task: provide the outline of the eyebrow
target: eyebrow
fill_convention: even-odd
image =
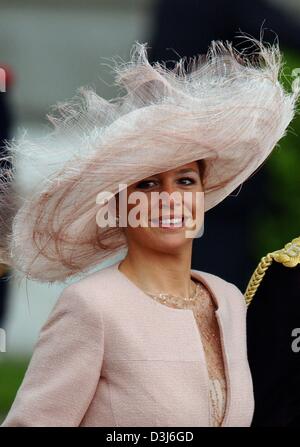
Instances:
[[[191,168],[183,168],[175,172],[175,174],[184,174],[190,172],[191,172],[195,173],[199,175],[199,171],[195,170],[197,169]],[[148,177],[150,178],[155,177],[155,173],[154,175]],[[159,175],[158,173],[157,175]]]
[[[193,168],[183,168],[183,169],[176,171],[176,173],[181,174],[183,174],[189,172],[194,172],[198,174],[199,172]]]

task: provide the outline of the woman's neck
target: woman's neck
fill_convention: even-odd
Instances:
[[[124,260],[120,262],[119,269],[123,273],[139,287],[144,290],[154,293],[159,293],[161,292],[179,296],[190,296],[193,292],[190,270],[191,270],[191,250],[188,250],[183,253],[177,254],[147,253],[143,252],[142,254],[135,252],[133,256],[129,251]]]

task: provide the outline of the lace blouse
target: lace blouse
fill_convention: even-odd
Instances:
[[[212,420],[212,426],[220,426],[224,416],[226,404],[226,385],[225,370],[222,349],[218,323],[215,314],[216,306],[207,288],[202,287],[203,292],[195,305],[190,305],[190,308],[193,308],[195,316],[201,337],[206,357],[207,367],[210,380],[210,401]]]
[[[207,288],[200,282],[201,292],[200,295],[195,303],[190,303],[184,307],[192,309],[197,323],[203,346],[205,354],[210,386],[209,392],[210,396],[210,403],[211,425],[215,427],[221,426],[224,416],[226,404],[226,382],[224,362],[218,322],[215,313],[216,305]],[[162,304],[172,307],[181,307],[180,305],[166,301]],[[195,284],[199,282],[193,277]]]

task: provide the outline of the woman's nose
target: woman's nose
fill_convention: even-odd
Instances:
[[[180,205],[182,201],[182,195],[176,185],[168,183],[161,186],[160,193],[163,192],[168,195],[168,205],[169,203],[172,210],[176,207]]]
[[[159,192],[163,192],[163,191],[171,195],[172,193],[179,192],[178,186],[173,184],[175,183],[171,182],[164,182],[166,183],[162,183],[161,187],[161,191]]]

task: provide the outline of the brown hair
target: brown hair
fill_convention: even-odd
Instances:
[[[203,185],[205,174],[206,166],[205,159],[201,159],[197,160],[200,176],[202,184]]]
[[[75,184],[81,182],[80,177],[77,180],[71,181],[68,185],[62,192],[58,200],[52,202],[52,196],[51,192],[46,193],[41,195],[36,205],[36,210],[35,223],[33,227],[33,244],[35,245],[36,255],[32,262],[33,264],[39,255],[43,255],[48,261],[52,261],[56,258],[58,258],[62,266],[69,271],[67,275],[63,270],[62,275],[69,276],[81,271],[86,265],[86,261],[91,253],[90,247],[87,248],[78,262],[73,261],[68,250],[70,244],[75,242],[69,239],[69,235],[65,231],[74,220],[74,210],[63,217],[64,219],[57,228],[57,219],[68,195],[69,190],[73,188]],[[101,231],[97,225],[93,234],[93,249],[102,251],[103,260],[108,259],[120,249],[126,249],[126,238],[123,231],[119,232],[119,228],[107,228]],[[204,159],[197,160],[202,184],[206,166]],[[78,213],[88,212],[94,196],[93,193],[87,199],[86,209],[79,209]],[[92,241],[84,239],[84,231],[81,239],[76,239],[77,246],[86,247],[87,243]],[[47,243],[45,243],[50,236],[54,241],[54,245],[51,252]],[[51,213],[45,213],[45,203],[52,203]],[[96,216],[92,215],[90,220],[86,225],[91,225]],[[42,226],[43,232],[39,231]]]

